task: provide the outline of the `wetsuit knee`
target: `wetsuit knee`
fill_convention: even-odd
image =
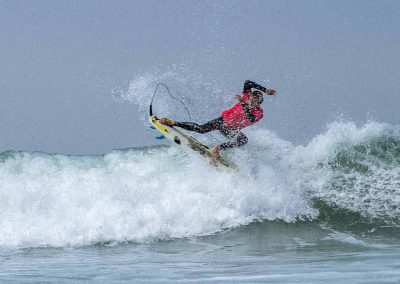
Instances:
[[[238,145],[239,147],[244,145],[248,143],[248,139],[247,136],[245,136],[242,132],[237,138]]]

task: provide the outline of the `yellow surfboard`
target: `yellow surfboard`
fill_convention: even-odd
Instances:
[[[175,145],[193,150],[199,153],[206,159],[210,162],[210,164],[216,167],[231,171],[238,171],[238,167],[233,163],[227,160],[222,157],[215,159],[211,151],[210,147],[202,143],[193,137],[186,134],[179,130],[175,127],[171,127],[161,124],[158,119],[154,116],[150,116],[149,121],[152,126],[160,132],[168,139],[173,142]]]

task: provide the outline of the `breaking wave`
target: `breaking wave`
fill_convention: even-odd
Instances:
[[[225,173],[212,167],[196,153],[184,152],[172,146],[162,146],[134,149],[117,150],[105,155],[89,156],[71,156],[33,152],[9,151],[0,154],[0,247],[80,246],[99,243],[138,242],[138,243],[211,234],[254,222],[280,220],[286,222],[338,221],[344,214],[349,218],[382,224],[397,224],[400,216],[399,188],[400,138],[398,127],[372,122],[359,127],[351,122],[336,122],[327,126],[327,130],[316,137],[306,145],[295,145],[278,137],[270,131],[250,128],[248,135],[251,142],[242,149],[232,151],[227,155],[241,166],[240,174]]]

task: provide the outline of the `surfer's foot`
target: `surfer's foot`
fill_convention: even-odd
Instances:
[[[168,126],[174,126],[175,124],[176,123],[172,120],[167,118],[161,118],[159,121],[160,123]]]
[[[213,157],[212,158],[216,160],[218,160],[220,157],[220,148],[218,146],[213,148],[212,147],[211,152]]]

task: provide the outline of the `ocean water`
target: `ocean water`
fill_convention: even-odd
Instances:
[[[212,167],[196,153],[186,152],[169,145],[118,150],[104,155],[90,156],[70,156],[37,152],[7,151],[0,154],[0,282],[7,282],[140,282],[200,282],[347,283],[400,283],[400,127],[374,122],[359,126],[352,122],[337,121],[327,126],[326,130],[304,145],[296,145],[280,138],[272,132],[264,129],[251,129],[247,131],[250,143],[243,148],[225,153],[242,168],[238,174],[223,172]]]

